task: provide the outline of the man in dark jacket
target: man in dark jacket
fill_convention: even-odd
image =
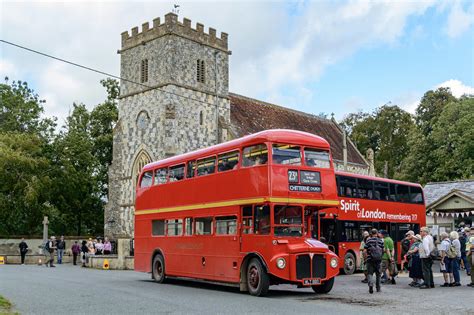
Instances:
[[[25,258],[28,251],[28,246],[23,237],[19,245],[19,247],[21,258],[21,264],[24,265],[25,263]]]
[[[50,240],[47,243],[47,247],[48,253],[45,253],[45,255],[48,255],[49,253],[49,259],[46,260],[45,263],[46,266],[50,265],[50,267],[55,267],[54,264],[54,251],[57,247],[56,246],[56,240],[55,236],[51,236]]]
[[[368,277],[369,293],[372,294],[373,290],[374,282],[373,275],[375,272],[376,278],[375,284],[377,292],[381,291],[380,281],[381,275],[381,270],[380,266],[382,258],[384,248],[384,244],[383,240],[378,237],[378,232],[376,229],[372,229],[370,233],[370,237],[366,240],[364,248],[364,254],[367,258],[366,262],[367,268]]]
[[[58,239],[56,246],[57,246],[57,258],[58,264],[62,264],[62,260],[65,248],[66,248],[66,244],[64,238],[64,236],[61,236],[59,241]]]

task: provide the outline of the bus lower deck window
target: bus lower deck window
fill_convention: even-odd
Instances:
[[[167,235],[170,236],[177,236],[182,235],[182,219],[172,219],[170,220],[166,220],[167,230]]]
[[[264,206],[255,206],[254,218],[254,223],[255,225],[254,230],[255,234],[259,234],[261,235],[270,233],[270,207],[266,205]]]
[[[203,218],[196,218],[195,221],[195,234],[198,235],[208,235],[212,234],[212,217],[207,217]]]
[[[193,218],[185,218],[185,235],[189,235],[188,236],[193,234]]]
[[[165,221],[163,220],[153,220],[152,223],[152,235],[157,236],[161,236],[165,235]]]
[[[225,217],[216,217],[216,234],[219,235],[236,235],[237,217],[235,216],[227,216]]]

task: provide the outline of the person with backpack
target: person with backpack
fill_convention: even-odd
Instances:
[[[56,240],[55,236],[51,236],[50,240],[45,243],[45,251],[46,251],[45,255],[48,255],[49,252],[49,257],[46,261],[45,259],[45,266],[47,267],[49,263],[50,268],[51,267],[55,267],[53,263],[54,263],[54,251],[56,248]]]
[[[23,237],[20,242],[19,247],[21,258],[21,265],[24,265],[25,263],[25,258],[28,251],[28,246],[24,239]]]
[[[451,248],[451,243],[448,235],[445,231],[440,234],[441,241],[440,250],[441,253],[440,270],[443,274],[444,280],[444,284],[440,287],[449,287],[454,285],[453,272],[453,260],[456,254],[454,250],[454,253]]]
[[[376,229],[372,229],[370,233],[370,237],[366,239],[364,250],[364,254],[367,258],[366,263],[368,278],[369,293],[373,294],[374,279],[373,278],[374,272],[376,276],[375,284],[377,292],[381,292],[381,282],[380,284],[381,273],[380,264],[381,264],[384,247],[384,241],[378,237],[378,232]]]
[[[460,272],[461,250],[461,244],[459,240],[459,236],[458,232],[454,231],[452,231],[449,236],[450,236],[451,245],[450,247],[451,251],[455,251],[454,252],[452,263],[452,270],[454,279],[454,283],[453,286],[461,286],[460,279]]]
[[[419,249],[419,254],[422,262],[422,266],[423,276],[424,282],[418,287],[421,289],[427,289],[434,288],[434,282],[432,268],[433,260],[437,255],[437,250],[434,244],[433,238],[430,234],[429,228],[425,226],[420,229],[420,233],[422,238],[422,243]]]

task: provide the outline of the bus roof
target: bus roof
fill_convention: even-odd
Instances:
[[[416,183],[407,182],[396,180],[384,178],[373,176],[364,175],[346,172],[340,171],[336,171],[335,173],[336,175],[340,175],[358,178],[362,178],[364,179],[381,181],[390,183],[408,185],[413,186],[422,187],[420,184]]]
[[[263,131],[236,139],[230,141],[194,151],[161,160],[147,164],[143,169],[145,171],[164,165],[173,165],[173,164],[206,157],[207,156],[225,152],[235,149],[242,146],[266,142],[273,142],[287,144],[298,144],[304,146],[310,146],[329,150],[330,147],[328,141],[321,137],[305,132],[286,129],[274,129]]]

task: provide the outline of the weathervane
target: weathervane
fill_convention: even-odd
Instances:
[[[176,4],[174,4],[174,8],[173,8],[172,12],[176,14],[179,14],[179,9],[180,5]]]

